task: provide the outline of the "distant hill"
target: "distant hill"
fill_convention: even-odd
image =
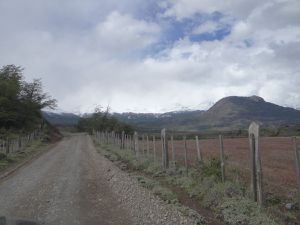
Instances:
[[[292,125],[300,124],[300,111],[292,108],[284,107],[271,103],[267,102],[262,98],[257,96],[245,97],[232,96],[224,98],[219,101],[206,111],[187,111],[171,112],[160,114],[128,113],[114,114],[117,118],[134,126],[142,130],[158,130],[163,127],[174,130],[183,131],[219,130],[219,131],[244,129],[247,128],[252,121],[257,121],[265,127],[281,127],[284,125]]]
[[[199,120],[204,111],[198,110],[194,111],[177,111],[164,113],[160,114],[156,113],[134,113],[130,112],[126,113],[114,113],[114,116],[120,120],[134,126],[144,130],[155,130],[160,129],[164,127],[175,129],[180,126],[186,126],[187,124],[191,124],[195,121]]]
[[[72,113],[58,113],[43,111],[42,113],[44,118],[50,123],[53,125],[66,126],[72,126],[77,125],[79,120],[80,120],[80,116],[77,115]]]

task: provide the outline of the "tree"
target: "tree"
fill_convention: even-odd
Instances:
[[[0,128],[4,128],[7,130],[11,129],[18,130],[22,129],[27,130],[31,130],[35,128],[39,124],[42,119],[41,110],[46,107],[52,108],[56,108],[56,100],[51,98],[48,94],[43,92],[42,84],[41,80],[37,79],[33,80],[33,82],[26,82],[23,77],[23,68],[13,65],[8,65],[0,68]]]
[[[95,130],[100,131],[106,131],[110,132],[113,131],[120,133],[125,130],[125,133],[133,133],[133,130],[131,126],[120,121],[112,115],[109,111],[109,107],[108,106],[104,112],[101,107],[97,107],[94,112],[93,114],[81,119],[78,124],[78,126],[79,130],[84,131],[91,133]]]
[[[15,125],[18,118],[18,108],[20,107],[19,102],[19,94],[21,90],[22,86],[22,82],[23,76],[22,74],[23,68],[12,65],[8,65],[0,69],[0,127],[8,128]]]

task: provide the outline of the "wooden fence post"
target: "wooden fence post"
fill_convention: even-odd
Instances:
[[[169,163],[168,146],[168,141],[166,133],[166,129],[162,129],[161,133],[162,149],[162,164],[164,169],[166,169],[169,167]]]
[[[125,143],[125,131],[122,131],[121,142],[121,149],[124,149],[125,145],[124,141]]]
[[[254,201],[256,201],[261,205],[263,205],[264,201],[263,194],[263,183],[261,162],[259,144],[259,126],[256,122],[252,122],[249,128],[249,137],[251,156],[251,176],[252,174],[251,189],[252,187]]]
[[[175,155],[174,142],[174,138],[172,134],[171,136],[171,143],[172,157],[172,161],[175,166]]]
[[[132,135],[129,135],[129,149],[132,150],[134,149],[132,145]]]
[[[153,135],[153,156],[155,162],[156,160],[156,144],[155,135]]]
[[[112,144],[115,145],[115,133],[116,132],[112,131]]]
[[[139,152],[138,137],[138,133],[136,132],[134,132],[134,150],[137,158],[139,158]]]
[[[196,145],[197,151],[197,155],[198,161],[202,161],[202,157],[201,150],[199,144],[199,140],[198,136],[195,136]]]
[[[109,144],[108,131],[105,132],[106,140],[106,144]]]
[[[221,170],[222,182],[225,182],[225,168],[224,155],[224,151],[223,136],[221,135],[219,135],[220,149],[220,154]]]
[[[147,156],[149,157],[150,150],[149,147],[149,138],[147,134],[146,138],[147,152]]]
[[[297,143],[297,139],[298,138],[294,137],[292,138],[294,151],[295,165],[297,179],[297,183],[298,205],[300,208],[300,162],[298,150]],[[300,211],[299,209],[299,213],[300,215]]]
[[[188,162],[187,147],[187,143],[186,136],[183,137],[184,145],[184,150],[185,162],[186,174],[188,177]]]
[[[145,138],[143,133],[142,138],[141,147],[141,151],[144,155],[145,152],[143,151],[145,151],[144,146],[144,142]]]

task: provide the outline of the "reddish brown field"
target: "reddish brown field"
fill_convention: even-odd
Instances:
[[[284,196],[290,198],[294,198],[296,190],[296,181],[295,164],[293,156],[293,150],[291,138],[279,137],[275,138],[271,137],[260,138],[261,159],[262,161],[263,177],[265,193],[273,193],[280,196]],[[235,138],[229,139],[224,139],[224,149],[227,160],[226,163],[227,175],[241,180],[249,185],[250,179],[250,161],[249,142],[247,138]],[[219,139],[209,139],[207,140],[200,140],[200,146],[204,160],[214,156],[219,157]],[[189,164],[196,162],[197,156],[195,140],[188,140],[187,143]],[[184,158],[184,154],[183,141],[175,140],[174,144],[176,155],[176,161],[183,162]],[[157,140],[156,145],[157,151],[157,155],[161,156],[161,144],[159,140]],[[170,159],[172,158],[171,149],[171,143],[169,142]],[[150,140],[150,151],[152,151],[152,143]],[[232,173],[233,169],[240,172]]]

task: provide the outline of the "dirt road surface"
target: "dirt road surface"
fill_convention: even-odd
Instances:
[[[78,224],[83,225],[108,225],[112,224],[121,225],[126,225],[133,224],[127,210],[119,206],[118,200],[111,190],[104,175],[106,171],[100,166],[101,160],[94,147],[91,140],[87,135],[80,134],[65,138],[52,149],[31,163],[25,166],[4,180],[0,181],[0,216],[6,216],[12,218],[18,218],[39,221],[47,225],[74,225]]]

